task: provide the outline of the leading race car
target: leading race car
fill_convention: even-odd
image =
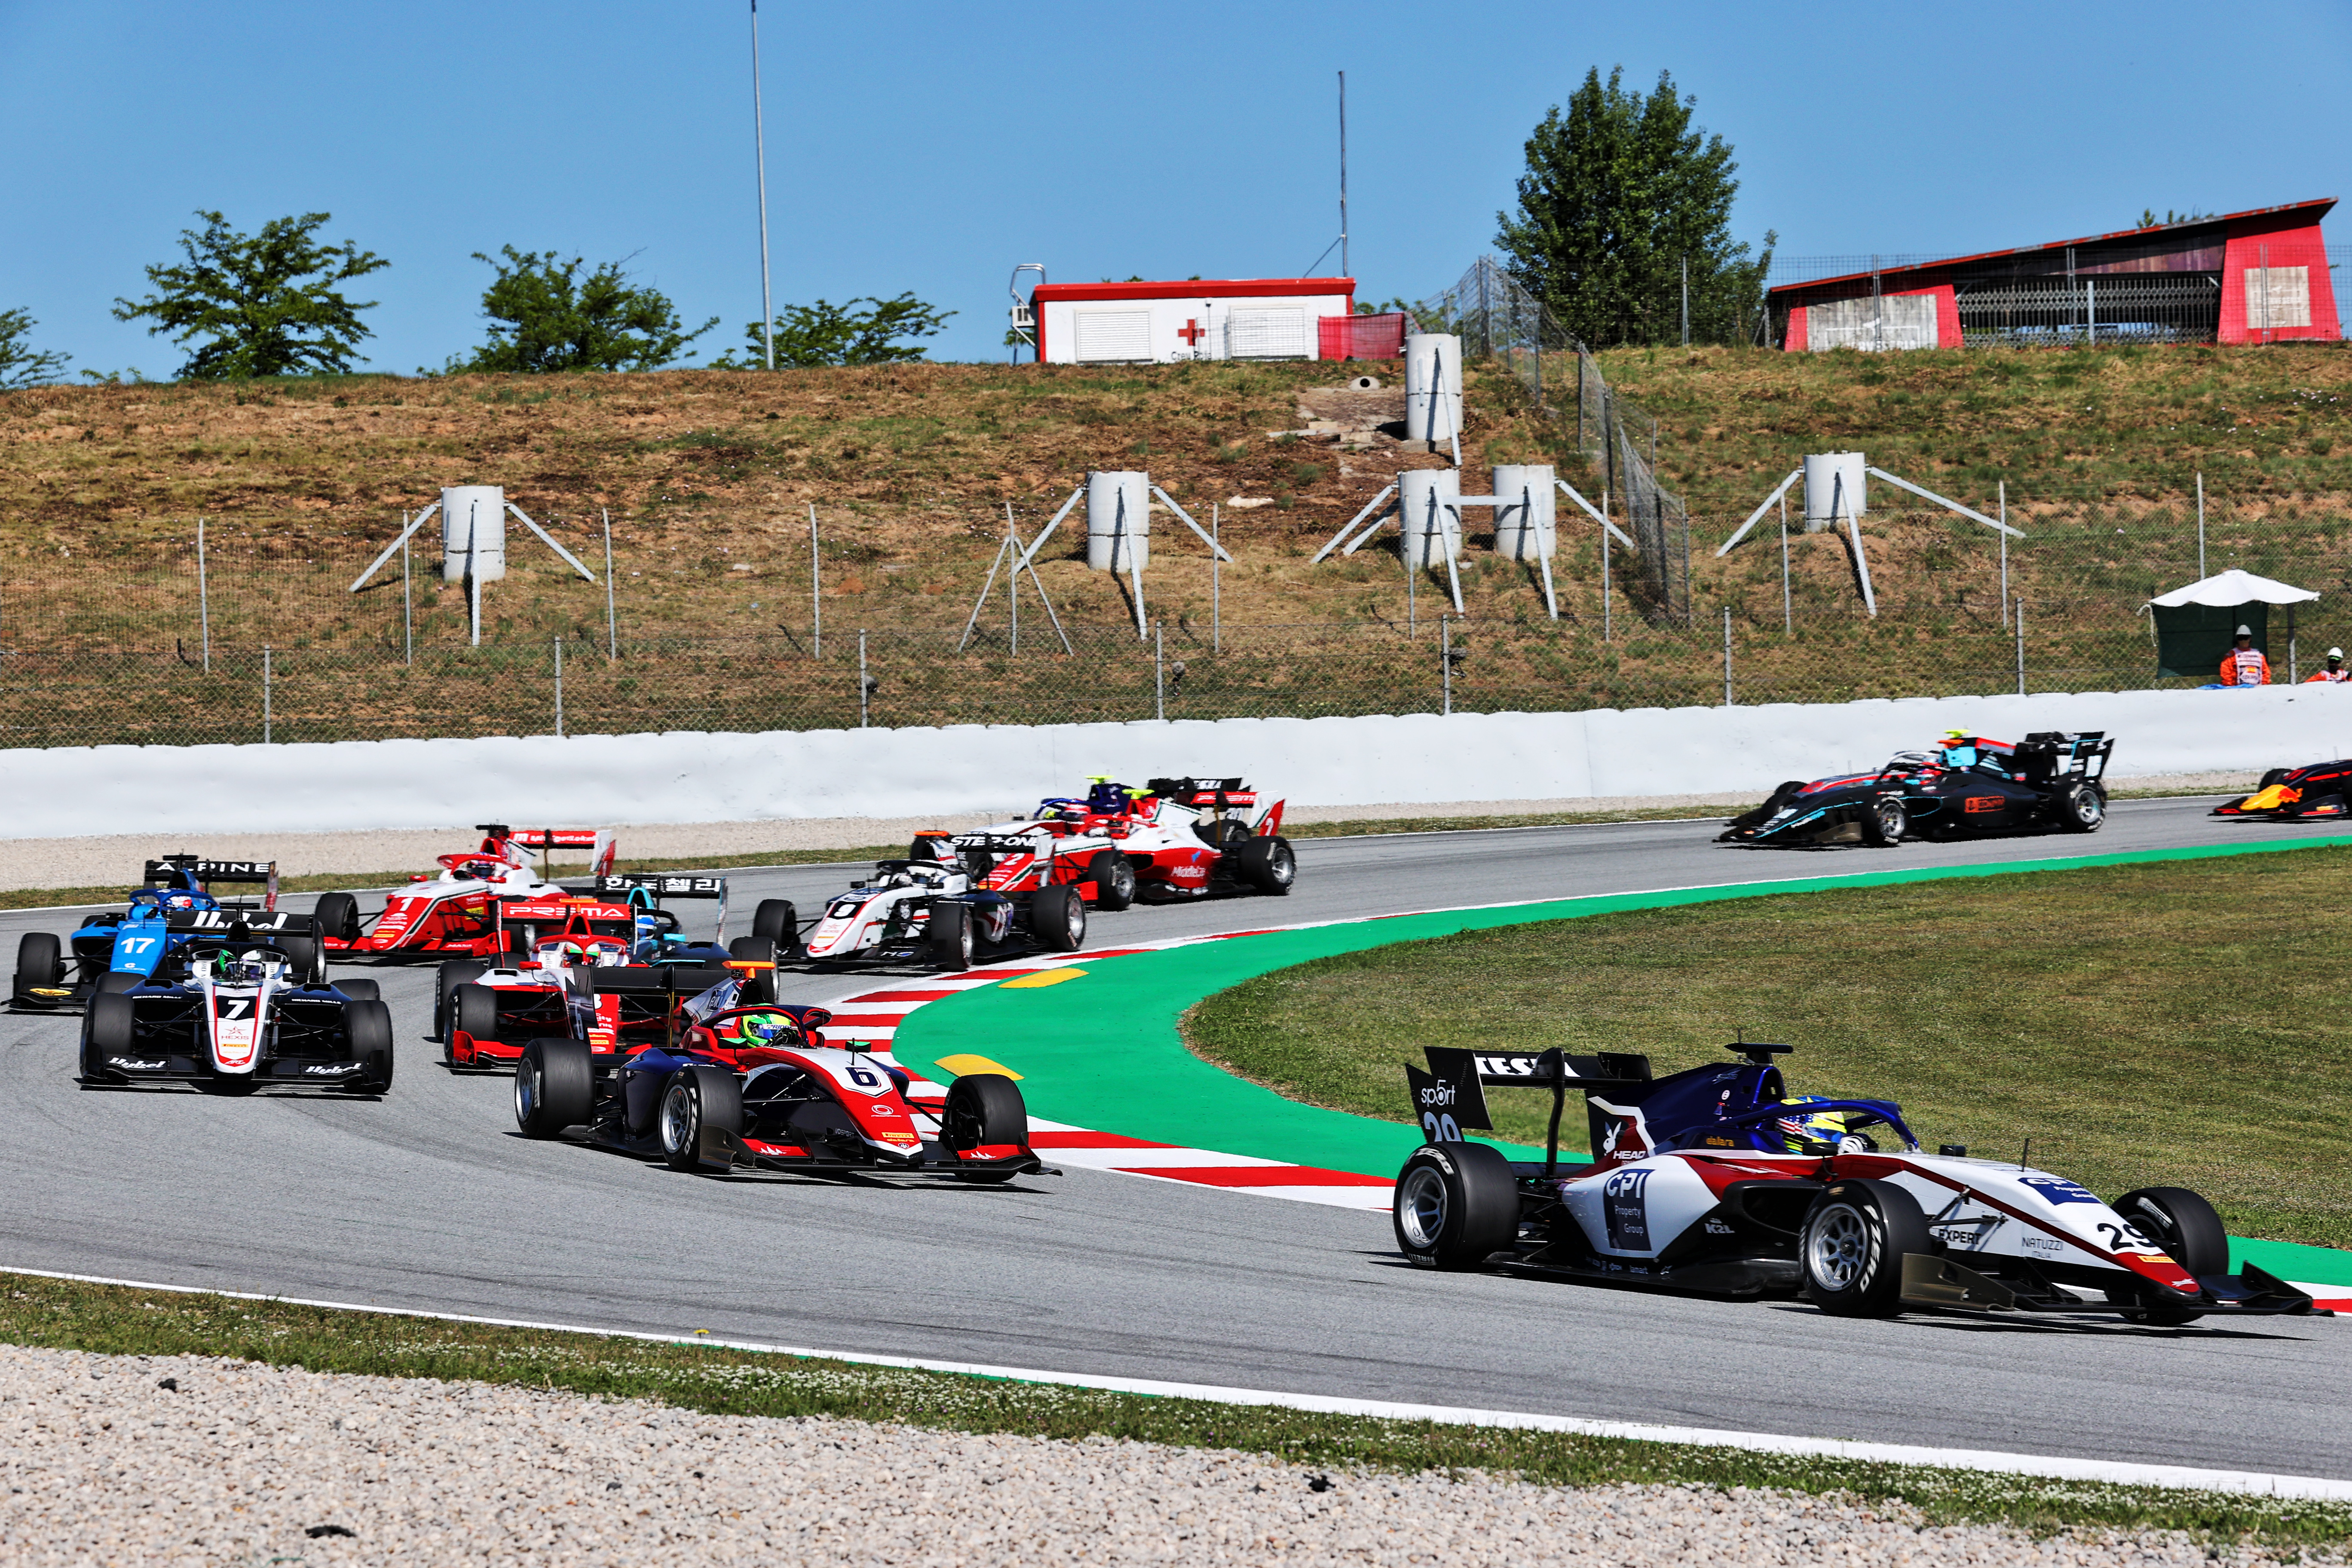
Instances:
[[[1958,1145],[1925,1154],[1892,1101],[1790,1096],[1776,1060],[1789,1046],[1738,1043],[1738,1062],[1654,1078],[1645,1056],[1427,1050],[1430,1072],[1406,1068],[1428,1142],[1405,1161],[1392,1208],[1398,1246],[1412,1263],[1447,1270],[1497,1267],[1533,1275],[1652,1285],[1734,1296],[1800,1292],[1829,1314],[1886,1317],[1914,1309],[2117,1314],[2139,1323],[2182,1324],[2207,1314],[2230,1317],[2317,1311],[2309,1297],[2250,1264],[2230,1274],[2228,1238],[2210,1203],[2183,1187],[2143,1186],[2108,1204],[2072,1180],[2018,1163],[1969,1157]],[[1461,1133],[1489,1126],[1483,1091],[1494,1086],[1549,1089],[1554,1100],[1545,1160],[1520,1163]],[[1569,1089],[1583,1091],[1595,1163],[1565,1164],[1557,1152],[1560,1113]]]
[[[375,916],[362,916],[352,895],[334,892],[320,895],[314,911],[326,952],[342,959],[392,961],[434,957],[494,961],[508,951],[498,911],[502,900],[561,899],[568,890],[547,879],[545,858],[558,848],[590,852],[594,875],[609,875],[617,847],[609,830],[537,828],[517,830],[501,823],[478,826],[484,837],[475,850],[438,856],[442,869],[437,878],[418,877],[411,891],[393,895]],[[541,868],[531,867],[531,852],[541,855]]]
[[[183,1081],[205,1091],[235,1095],[265,1087],[323,1089],[380,1095],[391,1089],[394,1068],[391,1017],[372,980],[348,980],[331,986],[315,977],[278,942],[268,941],[239,923],[224,934],[193,937],[176,954],[177,974],[142,977],[129,989],[102,991],[91,998],[81,1036],[79,1080],[84,1087]]]
[[[680,1005],[667,1038],[601,1058],[581,1038],[541,1038],[526,1046],[515,1073],[514,1101],[518,1126],[527,1137],[551,1138],[576,1128],[592,1145],[662,1160],[676,1171],[927,1176],[989,1184],[1050,1170],[1030,1148],[1025,1107],[1014,1081],[1001,1074],[968,1074],[950,1082],[943,1102],[910,1099],[910,1077],[856,1043],[835,1048],[821,1033],[831,1014],[813,1006],[740,1005],[740,983],[731,978]]]
[[[2340,760],[2266,771],[2256,792],[2217,807],[2210,815],[2223,817],[2291,821],[2337,818],[2352,814],[2352,761]]]
[[[313,918],[276,910],[277,873],[275,862],[209,860],[183,852],[147,861],[142,884],[121,910],[89,915],[67,940],[48,932],[27,932],[21,938],[11,993],[13,1007],[40,1012],[80,1007],[101,990],[124,990],[148,977],[176,973],[178,954],[198,936],[222,933],[236,922],[278,943],[305,976],[323,976]],[[260,900],[225,900],[213,891],[215,885],[248,885],[267,889]]]
[[[1892,847],[1906,837],[1958,838],[2037,830],[2092,833],[2103,826],[2108,797],[2102,779],[2115,742],[2098,731],[2079,733],[2033,732],[2016,745],[1951,732],[1932,751],[1899,752],[1880,771],[1817,780],[1784,782],[1760,806],[1730,819],[1718,842],[1782,847],[1851,844]]]
[[[1087,908],[1076,886],[1052,883],[1003,890],[983,887],[946,834],[934,834],[917,837],[911,858],[878,860],[875,876],[834,897],[803,937],[793,906],[783,900],[763,900],[755,917],[753,938],[780,963],[826,968],[853,963],[914,963],[942,971],[968,970],[975,962],[1038,952],[1076,952],[1084,944]]]
[[[1244,892],[1286,895],[1296,879],[1296,851],[1279,834],[1285,802],[1277,801],[1250,821],[1259,795],[1239,778],[1160,778],[1139,789],[1096,777],[1084,797],[1048,797],[1031,817],[955,836],[952,843],[982,889],[1012,893],[1050,885],[1074,886],[1090,905],[1116,911],[1138,901],[1161,902]]]

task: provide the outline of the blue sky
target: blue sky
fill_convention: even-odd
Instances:
[[[1784,255],[1968,251],[2126,226],[2145,206],[2229,210],[2342,194],[2352,127],[2324,89],[2352,60],[2352,6],[2278,0],[2255,23],[2208,6],[1580,5],[817,5],[770,0],[761,16],[774,292],[779,303],[907,290],[958,312],[934,358],[996,357],[1013,264],[1042,260],[1054,279],[1294,275],[1337,234],[1335,71],[1349,72],[1352,267],[1371,298],[1433,293],[1490,244],[1531,126],[1595,64],[1644,88],[1665,68],[1738,153],[1742,237],[1778,228]],[[313,209],[394,267],[366,280],[373,367],[409,372],[480,342],[481,252],[507,244],[629,262],[693,320],[721,317],[700,357],[735,347],[760,304],[744,1],[307,5],[0,0],[0,102],[8,120],[0,304],[34,312],[37,346],[71,353],[76,367],[172,372],[183,352],[107,313],[205,207],[249,230],[271,216]]]

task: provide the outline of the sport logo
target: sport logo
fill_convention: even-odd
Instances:
[[[1610,1247],[1619,1251],[1647,1252],[1652,1249],[1646,1222],[1645,1188],[1653,1172],[1644,1168],[1621,1170],[1609,1174],[1602,1185],[1604,1215]]]

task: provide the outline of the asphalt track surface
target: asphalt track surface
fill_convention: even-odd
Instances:
[[[1736,1303],[1486,1276],[1428,1276],[1401,1264],[1386,1216],[1077,1168],[1001,1188],[693,1177],[566,1142],[530,1142],[514,1132],[507,1078],[448,1075],[429,1041],[431,968],[377,969],[398,1035],[399,1078],[384,1100],[205,1097],[184,1090],[79,1090],[73,1080],[76,1019],[11,1015],[0,1026],[0,1078],[16,1114],[0,1151],[0,1265],[467,1314],[728,1338],[1087,1374],[1816,1436],[2352,1479],[2352,1327],[2322,1319],[2169,1331],[1915,1316],[1884,1323],[1831,1320],[1799,1303]],[[1087,944],[1405,910],[1932,865],[2048,860],[2126,850],[2344,834],[2212,821],[2205,801],[2119,802],[2102,834],[1870,850],[1769,853],[1713,845],[1714,823],[1658,823],[1303,841],[1294,895],[1097,915]],[[741,872],[731,882],[739,932],[759,897],[791,896],[805,910],[845,884],[847,867]],[[817,1002],[873,987],[873,976],[809,978],[791,994]],[[79,916],[24,910],[0,917],[0,932],[69,929]]]

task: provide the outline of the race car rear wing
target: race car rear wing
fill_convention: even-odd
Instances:
[[[669,899],[705,900],[718,901],[715,942],[724,945],[728,904],[728,885],[726,878],[681,873],[633,872],[614,874],[605,869],[595,878],[593,891],[625,901],[633,889],[650,892],[657,907]]]
[[[2115,742],[2103,731],[2064,732],[2044,731],[2029,733],[2012,749],[2012,758],[2028,782],[2039,782],[2063,775],[2074,775],[2095,782],[2102,778]]]
[[[1540,1052],[1476,1052],[1465,1048],[1423,1047],[1430,1069],[1425,1073],[1407,1063],[1409,1091],[1429,1142],[1459,1142],[1462,1130],[1492,1131],[1492,1123],[1483,1090],[1488,1087],[1549,1089],[1553,1101],[1548,1127],[1545,1173],[1549,1176],[1557,1171],[1559,1124],[1568,1090],[1617,1089],[1652,1080],[1647,1056],[1624,1052],[1570,1057],[1556,1047]]]
[[[143,873],[143,887],[164,889],[187,885],[207,891],[211,883],[261,885],[267,889],[260,908],[274,910],[278,895],[278,878],[276,862],[230,861],[209,860],[184,853],[176,853],[146,861]]]
[[[1151,795],[1217,817],[1255,806],[1260,794],[1239,777],[1200,779],[1188,776],[1183,778],[1154,778],[1148,781],[1147,789]],[[1279,833],[1285,802],[1277,800],[1252,826],[1253,836],[1272,837]]]
[[[584,850],[590,854],[593,874],[601,879],[610,873],[616,852],[616,838],[612,829],[538,827],[516,829],[503,824],[475,825],[488,838],[505,841],[521,848],[541,853],[543,873],[553,852],[559,849]]]

